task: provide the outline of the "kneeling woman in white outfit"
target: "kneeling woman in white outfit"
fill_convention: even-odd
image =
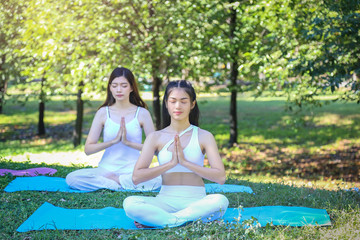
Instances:
[[[161,176],[135,186],[132,181],[132,173],[136,162],[140,154],[142,147],[142,129],[147,137],[154,129],[152,119],[145,103],[140,97],[133,73],[127,68],[122,67],[120,68],[115,68],[111,74],[108,83],[106,100],[97,111],[91,126],[85,145],[85,153],[88,155],[106,149],[97,168],[82,169],[69,173],[66,178],[66,182],[71,188],[80,190],[93,191],[104,188],[114,190],[128,189],[151,190],[159,188],[161,184]],[[103,142],[99,142],[99,138],[103,130]]]
[[[179,226],[187,222],[202,219],[205,223],[220,218],[224,215],[229,203],[227,198],[220,194],[214,194],[206,195],[203,178],[220,184],[224,184],[226,177],[224,166],[219,155],[215,139],[211,133],[202,129],[198,128],[199,111],[196,100],[196,95],[193,87],[188,81],[183,80],[170,82],[166,88],[163,103],[163,129],[152,133],[146,138],[141,155],[135,166],[132,180],[136,184],[153,179],[162,175],[162,184],[159,194],[155,197],[133,196],[127,197],[122,204],[128,217],[134,220],[137,227],[170,227]],[[149,168],[154,154],[158,155],[159,166]],[[211,168],[204,167],[204,157],[206,153]]]

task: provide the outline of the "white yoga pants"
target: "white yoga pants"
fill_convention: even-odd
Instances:
[[[214,194],[206,195],[205,187],[197,186],[178,186],[162,185],[160,192],[156,197],[132,196],[126,198],[123,203],[123,207],[128,217],[135,221],[147,226],[158,227],[176,227],[190,221],[202,220],[204,222],[212,221],[222,217],[226,212],[229,202],[225,196],[220,194]]]
[[[74,189],[85,191],[95,191],[101,189],[108,189],[118,191],[123,189],[130,190],[151,191],[160,187],[162,181],[160,176],[156,178],[138,185],[134,185],[132,181],[132,173],[122,174],[119,175],[119,179],[120,185],[115,181],[106,177],[105,176],[112,172],[100,167],[96,168],[90,168],[77,170],[68,174],[66,177],[66,182],[68,186]]]

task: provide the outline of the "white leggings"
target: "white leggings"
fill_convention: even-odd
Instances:
[[[162,180],[160,176],[156,178],[138,185],[134,185],[132,181],[132,173],[122,174],[114,172],[111,172],[103,168],[100,167],[96,168],[81,169],[70,173],[66,176],[66,182],[71,188],[79,190],[88,191],[95,191],[101,189],[108,189],[112,190],[117,191],[124,189],[129,190],[152,191],[150,190],[158,189],[161,185]],[[119,179],[120,185],[115,181],[105,176],[110,174],[115,174],[119,175]]]
[[[212,221],[222,217],[226,212],[229,202],[225,196],[220,194],[214,194],[206,195],[205,188],[200,186],[178,186],[162,185],[160,192],[156,197],[132,196],[126,198],[122,204],[127,216],[135,221],[147,226],[158,227],[174,227],[179,226],[187,222],[201,219],[204,222]]]

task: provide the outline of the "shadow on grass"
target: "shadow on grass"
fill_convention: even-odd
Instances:
[[[4,142],[14,140],[34,140],[52,138],[58,140],[68,140],[72,135],[74,128],[73,124],[67,123],[63,124],[50,125],[46,126],[46,134],[43,136],[37,136],[37,125],[23,125],[3,124],[2,126],[4,131],[0,138],[0,142]]]
[[[279,177],[286,176],[310,180],[331,180],[333,179],[360,183],[360,146],[352,145],[346,146],[342,146],[338,149],[324,150],[321,152],[310,153],[307,149],[300,149],[294,152],[284,146],[282,147],[275,144],[263,144],[241,143],[227,152],[222,154],[225,166],[229,168],[245,174],[254,174],[261,175],[268,174]]]

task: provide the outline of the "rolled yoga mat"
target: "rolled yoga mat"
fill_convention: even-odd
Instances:
[[[4,176],[6,174],[10,174],[14,176],[32,176],[30,177],[41,175],[52,175],[56,173],[57,171],[56,169],[44,167],[39,167],[41,168],[33,168],[21,170],[4,169],[0,169],[0,176]]]

